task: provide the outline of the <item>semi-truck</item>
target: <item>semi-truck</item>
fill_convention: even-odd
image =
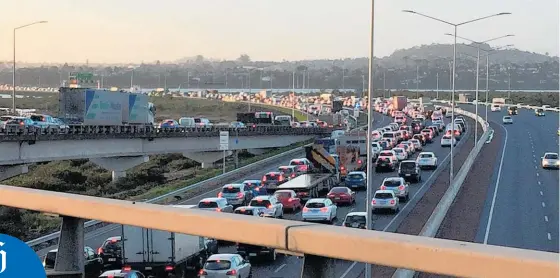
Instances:
[[[146,275],[151,275],[157,277],[195,277],[197,271],[201,269],[206,261],[210,254],[209,249],[207,248],[209,240],[203,237],[176,233],[165,231],[144,228],[126,225],[122,225],[121,236],[123,244],[122,251],[122,266],[141,271]]]
[[[86,88],[75,88],[61,87],[59,90],[59,118],[65,122],[71,124],[96,125],[105,125],[109,126],[122,125],[146,125],[153,126],[155,118],[155,106],[149,100],[149,96],[144,94],[124,92],[124,91],[115,92],[107,90]]]
[[[338,161],[339,169],[338,169],[341,181],[344,180],[347,174],[352,171],[358,170],[363,167],[363,163],[361,163],[360,156],[360,148],[358,145],[350,144],[345,144],[342,139],[336,138],[324,138],[320,139],[316,139],[314,143],[316,145],[322,145],[324,150],[326,150],[330,156],[334,157],[334,159]]]
[[[251,112],[247,113],[237,113],[237,121],[241,122],[247,125],[272,125],[276,124],[280,125],[280,123],[275,121],[274,113],[270,112]]]
[[[404,96],[394,96],[392,100],[392,109],[401,111],[406,107],[407,103],[407,98]]]

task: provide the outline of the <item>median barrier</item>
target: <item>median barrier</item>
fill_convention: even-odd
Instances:
[[[262,160],[239,168],[214,177],[189,186],[181,188],[163,195],[144,201],[146,203],[158,203],[182,194],[189,190],[195,189],[201,187],[219,183],[221,181],[238,178],[254,172],[255,170],[260,169],[265,165],[272,164],[275,162],[296,154],[303,151],[305,146],[298,147],[283,153]],[[50,241],[57,240],[61,232],[55,232],[29,241],[25,243],[32,248],[41,245]],[[84,228],[90,228],[102,224],[102,222],[95,220],[84,223]],[[40,246],[40,249],[47,247],[45,246]]]
[[[456,107],[455,113],[471,118],[481,125],[484,132],[473,148],[465,160],[462,166],[450,183],[450,185],[436,206],[430,217],[424,225],[419,235],[419,236],[430,237],[435,237],[446,215],[454,201],[465,179],[481,149],[486,143],[490,135],[493,131],[489,126],[489,125],[482,117]],[[399,269],[391,276],[394,278],[411,278],[415,276],[415,271],[407,269]]]

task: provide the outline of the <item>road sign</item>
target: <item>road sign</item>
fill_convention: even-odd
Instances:
[[[219,141],[220,145],[220,150],[229,150],[229,132],[227,131],[220,131],[220,137]]]
[[[361,106],[360,102],[356,102],[355,104],[355,108],[357,109],[361,108]]]

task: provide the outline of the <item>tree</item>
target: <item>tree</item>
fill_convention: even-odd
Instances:
[[[0,207],[0,234],[8,234],[17,238],[22,238],[25,234],[24,229],[25,231],[24,224],[22,218],[22,214],[20,210],[12,207]]]
[[[204,57],[201,55],[197,55],[195,58],[195,62],[198,64],[200,64],[204,62]]]
[[[239,58],[238,57],[237,61],[242,64],[246,64],[250,62],[251,60],[249,56],[250,55],[245,54],[241,54]]]

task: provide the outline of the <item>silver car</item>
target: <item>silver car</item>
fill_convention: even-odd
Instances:
[[[390,177],[384,179],[381,186],[380,185],[380,190],[392,190],[397,197],[400,198],[404,199],[404,201],[408,201],[409,197],[409,184],[401,177]]]
[[[241,184],[227,184],[223,186],[221,192],[218,193],[218,197],[226,198],[228,203],[234,206],[242,206],[247,204],[252,198],[252,191],[247,184],[239,183]]]
[[[248,260],[243,259],[240,255],[236,254],[214,254],[208,258],[203,268],[199,273],[199,277],[204,278],[227,278],[231,277],[242,278],[248,278],[252,277],[252,269],[251,265]]]
[[[550,153],[545,153],[543,157],[542,158],[542,167],[545,169],[559,169],[560,165],[559,155],[557,153],[553,153],[549,152]]]
[[[374,195],[374,196],[372,200],[372,212],[376,212],[377,210],[384,209],[389,209],[396,213],[399,211],[399,199],[394,193],[392,190],[377,190]]]
[[[504,116],[503,119],[503,124],[513,124],[513,120],[511,116]]]
[[[283,205],[279,202],[275,196],[259,196],[252,199],[249,204],[250,207],[257,207],[262,208],[262,212],[264,213],[263,217],[283,218]]]
[[[228,205],[227,199],[223,198],[205,198],[198,202],[197,208],[202,210],[222,212],[231,213],[233,212],[233,206],[229,204]]]

